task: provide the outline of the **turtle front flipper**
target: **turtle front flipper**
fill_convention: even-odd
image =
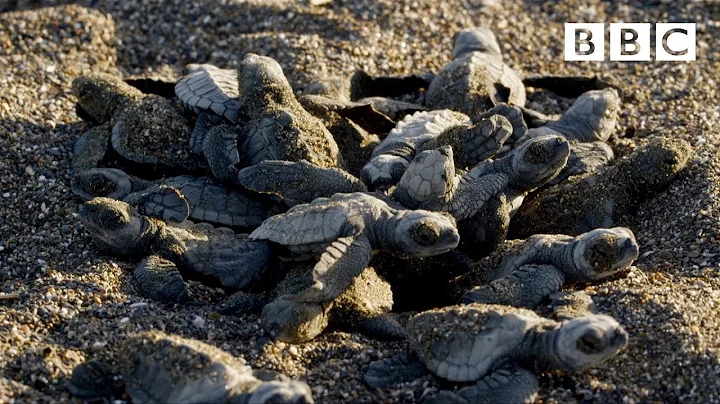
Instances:
[[[548,90],[563,97],[572,98],[578,97],[587,91],[600,90],[607,88],[613,88],[617,90],[621,98],[624,98],[622,88],[617,85],[601,79],[596,76],[591,77],[579,76],[535,76],[533,77],[525,77],[522,81],[525,86]]]
[[[505,140],[505,143],[510,144],[525,135],[528,129],[528,125],[525,120],[524,113],[525,107],[510,105],[506,103],[499,103],[491,109],[486,112],[471,118],[474,124],[476,124],[495,115],[500,115],[506,118],[510,123],[512,127],[512,133],[509,138]]]
[[[364,235],[361,234],[337,238],[326,249],[313,269],[313,285],[302,291],[288,298],[296,302],[315,303],[331,301],[346,289],[352,282],[368,265],[372,258],[372,247],[369,239]]]
[[[471,170],[467,175],[461,177],[456,189],[450,201],[429,201],[421,205],[421,209],[450,212],[458,222],[474,216],[478,212],[482,209],[485,203],[505,189],[508,183],[508,176],[502,173],[495,173],[476,176]]]
[[[78,138],[73,145],[73,158],[70,165],[71,184],[74,181],[76,176],[91,169],[98,167],[104,158],[110,146],[110,139],[112,130],[109,122],[90,129]]]
[[[247,189],[257,192],[278,195],[292,204],[307,203],[319,197],[329,197],[336,193],[367,192],[367,188],[360,180],[341,169],[320,167],[304,160],[296,162],[273,160],[267,160],[243,169],[238,174],[238,183]]]
[[[494,115],[483,121],[469,128],[466,136],[462,143],[462,148],[457,149],[463,153],[456,153],[456,164],[460,167],[471,167],[492,157],[499,151],[504,144],[513,134],[513,127],[510,121],[502,115]]]
[[[462,398],[468,403],[499,403],[516,404],[531,403],[535,401],[539,388],[539,383],[537,377],[531,372],[514,364],[507,364],[496,369],[473,385],[465,387],[459,390],[454,394]],[[424,404],[448,402],[444,400],[428,400],[423,401]]]
[[[384,388],[393,385],[408,382],[416,379],[424,375],[428,374],[428,370],[415,353],[403,353],[371,363],[364,376],[364,380],[367,385],[373,389]]]
[[[571,152],[566,165],[559,174],[548,182],[548,186],[560,183],[573,176],[591,173],[608,164],[614,157],[614,153],[611,147],[605,142],[597,141],[596,142],[580,143],[571,143],[570,148]]]
[[[126,197],[124,201],[131,205],[136,207],[139,213],[146,216],[153,217],[171,223],[180,223],[184,221],[189,217],[190,209],[188,202],[179,190],[175,187],[164,185],[158,185],[148,189],[131,194]]]
[[[136,190],[136,183],[143,181],[129,175],[122,170],[110,168],[93,168],[88,170],[74,174],[71,181],[71,188],[74,194],[87,201],[91,200],[96,197],[105,197],[118,200],[122,200]]]
[[[137,283],[140,291],[144,297],[166,303],[184,303],[189,300],[188,289],[180,273],[175,264],[156,255],[151,255],[138,264],[133,273],[133,277]]]
[[[465,293],[460,299],[460,303],[478,303],[510,305],[516,307],[533,309],[544,299],[561,288],[565,279],[564,274],[553,265],[524,265],[514,271],[509,275],[495,280],[488,284],[473,289]]]
[[[223,182],[235,184],[237,176],[237,170],[233,167],[240,162],[240,158],[238,150],[238,132],[235,127],[228,125],[220,125],[212,128],[205,136],[202,147],[209,166],[215,178]]]
[[[203,154],[204,140],[209,132],[213,127],[221,125],[223,122],[223,118],[214,114],[206,112],[200,112],[197,117],[195,124],[190,134],[190,148],[193,153],[198,154]]]

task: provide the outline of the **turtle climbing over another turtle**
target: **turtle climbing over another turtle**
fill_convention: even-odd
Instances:
[[[203,168],[201,162],[193,156],[187,146],[189,137],[189,125],[179,109],[169,99],[156,95],[147,95],[113,76],[99,73],[75,78],[72,84],[73,93],[77,98],[76,108],[80,117],[96,125],[82,135],[75,143],[73,149],[73,158],[70,168],[71,180],[78,174],[97,167],[113,150],[121,157],[133,163],[179,171],[191,172]]]
[[[138,213],[136,209],[124,202],[108,198],[98,197],[84,203],[79,212],[80,219],[95,243],[103,252],[118,256],[144,258],[132,272],[143,296],[164,302],[181,303],[189,300],[187,288],[182,276],[232,290],[247,288],[259,278],[272,262],[272,249],[268,242],[250,240],[246,234],[236,234],[228,228],[214,228],[207,224],[193,225],[189,228],[176,227]]]
[[[416,154],[424,150],[437,148],[449,144],[458,151],[455,163],[460,168],[472,166],[494,155],[513,131],[512,125],[507,118],[499,114],[494,115],[475,123],[465,114],[448,110],[437,110],[426,112],[419,112],[404,118],[373,151],[371,160],[362,168],[361,177],[367,184],[377,189],[386,189],[397,183]]]
[[[105,197],[124,201],[138,209],[141,214],[172,222],[179,223],[188,218],[195,221],[206,222],[215,225],[238,227],[257,227],[267,218],[286,210],[283,206],[258,196],[251,196],[239,190],[231,190],[216,184],[208,177],[177,176],[164,178],[160,180],[149,181],[130,175],[119,169],[107,168],[96,168],[76,175],[72,185],[73,192],[85,200],[90,200],[96,197]]]
[[[500,47],[493,32],[486,28],[467,28],[455,34],[452,61],[446,65],[434,76],[427,89],[425,104],[432,109],[448,109],[464,113],[472,117],[482,114],[500,103],[506,103],[516,106],[524,106],[526,101],[526,92],[524,84],[516,72],[504,63]]]
[[[625,348],[628,342],[628,334],[620,324],[610,316],[599,314],[590,314],[559,322],[544,318],[529,310],[507,306],[472,303],[427,311],[413,316],[405,326],[409,344],[416,356],[406,354],[371,363],[364,380],[373,388],[382,387],[414,379],[422,375],[426,369],[442,379],[459,383],[473,383],[454,391],[444,390],[424,398],[426,403],[454,402],[459,403],[524,403],[533,402],[539,388],[537,373],[548,370],[580,371],[609,359]]]
[[[598,228],[609,228],[623,223],[623,217],[636,209],[644,201],[656,195],[668,186],[688,163],[692,154],[692,148],[689,143],[681,139],[655,138],[612,165],[604,167],[592,174],[572,177],[565,182],[549,188],[525,200],[513,219],[510,228],[510,236],[517,238],[524,238],[536,234],[556,234],[577,235]]]
[[[232,124],[220,124],[208,114],[204,114],[193,131],[192,149],[198,150],[200,145],[214,176],[220,180],[232,183],[235,179],[237,170],[234,165],[242,167],[253,165],[265,160],[283,160],[294,161],[305,160],[323,167],[343,167],[344,163],[335,140],[320,120],[306,111],[296,98],[290,85],[279,64],[272,58],[249,53],[241,61],[237,74],[238,97],[239,109],[236,122]],[[212,109],[212,99],[203,98],[199,91],[186,91],[195,85],[208,90],[221,101],[233,94],[232,89],[224,90],[227,82],[224,73],[218,77],[218,73],[206,68],[204,74],[178,81],[177,90],[182,103],[194,108]]]
[[[534,308],[544,299],[567,284],[596,281],[613,275],[628,268],[638,256],[639,248],[631,229],[621,228],[596,229],[575,237],[560,235],[534,235],[480,264],[479,269],[482,273],[469,274],[454,281],[455,285],[460,288],[481,278],[486,282],[477,283],[460,298],[460,303],[472,303],[504,304],[517,307]]]
[[[415,211],[396,209],[377,197],[364,193],[334,194],[329,198],[318,198],[310,203],[295,206],[285,213],[271,217],[249,235],[251,240],[266,240],[285,247],[299,258],[320,257],[313,270],[313,285],[291,297],[295,301],[311,303],[326,302],[332,300],[348,287],[354,278],[366,268],[373,255],[373,251],[388,249],[415,256],[430,256],[445,253],[455,248],[460,239],[452,217],[439,213],[420,210]]]
[[[506,237],[511,217],[521,204],[526,194],[541,186],[556,176],[565,166],[569,153],[569,143],[561,136],[543,136],[531,140],[504,157],[482,162],[463,175],[456,175],[452,148],[448,146],[418,154],[405,172],[390,196],[409,209],[424,209],[434,211],[443,211],[451,213],[457,221],[461,239],[460,250],[476,258],[490,251]]]
[[[220,313],[227,314],[254,312],[262,312],[261,321],[268,332],[277,340],[290,343],[299,343],[311,340],[329,327],[349,331],[358,331],[371,337],[383,339],[404,339],[404,331],[391,312],[393,304],[393,295],[389,284],[377,275],[372,267],[368,267],[352,280],[349,286],[333,300],[319,303],[311,302],[299,302],[288,298],[313,284],[312,266],[302,264],[289,271],[287,276],[272,290],[268,293],[254,295],[240,291],[233,294],[226,301]]]
[[[111,370],[109,364],[97,361],[91,361],[80,364],[74,369],[67,387],[71,395],[84,399],[117,399],[126,395],[135,403],[151,402],[180,403],[281,403],[313,404],[312,392],[306,383],[290,379],[282,374],[266,370],[253,370],[244,360],[203,342],[157,331],[147,331],[134,334],[122,342],[116,355],[117,373],[122,376],[122,385],[115,381],[115,369]]]

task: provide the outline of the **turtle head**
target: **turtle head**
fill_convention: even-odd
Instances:
[[[149,220],[136,212],[134,208],[125,202],[103,197],[97,197],[83,204],[79,213],[80,220],[98,245],[107,251],[119,255],[133,255],[142,251],[145,241],[143,237],[150,225]]]
[[[386,190],[398,182],[409,165],[408,161],[405,158],[388,154],[380,154],[369,161],[362,169],[360,174],[363,181],[371,188],[378,190]]]
[[[502,61],[502,54],[496,36],[490,29],[481,27],[463,29],[454,35],[454,47],[452,55],[454,60],[471,52],[481,52],[492,56]]]
[[[438,212],[433,212],[422,210],[407,211],[407,213],[400,218],[394,231],[395,241],[402,252],[411,256],[426,257],[445,253],[457,247],[459,240],[459,235],[454,218],[450,215]]]
[[[630,266],[639,255],[639,248],[631,229],[617,227],[608,229],[596,229],[576,237],[573,252],[573,262],[578,273],[576,274],[577,280],[587,281],[601,279],[613,275]]]
[[[612,317],[600,314],[591,314],[560,323],[561,327],[556,332],[558,333],[555,339],[553,352],[557,355],[556,362],[562,370],[571,371],[579,371],[598,364],[615,355],[628,345],[628,334],[620,324]]]
[[[556,176],[566,165],[570,152],[570,146],[567,140],[560,136],[553,135],[534,138],[522,144],[514,153],[512,161],[512,167],[515,179],[522,182],[524,188],[532,189],[538,187]]]
[[[80,76],[74,79],[72,83],[72,89],[73,93],[77,98],[77,106],[90,118],[96,123],[101,124],[107,122],[130,101],[135,99],[139,99],[144,95],[139,90],[129,85],[118,78],[108,74],[95,73],[87,76]]]
[[[86,200],[90,200],[96,197],[105,197],[118,200],[121,200],[131,193],[133,188],[133,184],[131,178],[124,172],[120,170],[111,168],[95,168],[81,173],[73,177],[71,183],[72,191],[77,195]]]
[[[690,160],[693,153],[691,145],[686,140],[664,137],[653,138],[647,145],[638,149],[616,165],[627,179],[623,180],[625,184],[634,188],[639,194],[647,197],[667,186],[687,164]]]
[[[271,57],[263,56],[252,53],[248,53],[244,57],[240,64],[238,71],[238,78],[240,97],[245,100],[252,101],[256,99],[265,99],[280,104],[285,102],[289,98],[294,96],[291,86],[278,62]]]
[[[444,146],[439,149],[424,151],[416,155],[401,177],[393,194],[396,199],[408,208],[416,208],[424,202],[437,200],[452,192],[453,180],[455,176],[455,168],[451,146]]]
[[[557,124],[568,129],[563,131],[570,140],[576,140],[581,142],[606,141],[611,136],[616,125],[617,117],[621,103],[621,98],[616,88],[609,87],[601,90],[594,90],[583,93],[561,117]]]
[[[261,383],[255,388],[247,402],[254,403],[265,403],[269,404],[273,403],[304,404],[310,404],[314,403],[311,390],[307,384],[303,382],[294,380],[288,381],[270,381]]]

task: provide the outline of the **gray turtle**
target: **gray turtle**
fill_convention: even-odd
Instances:
[[[234,182],[236,174],[235,165],[249,166],[265,160],[280,160],[297,161],[303,159],[324,167],[340,167],[344,165],[337,144],[330,133],[320,120],[306,111],[296,98],[291,87],[280,66],[274,59],[249,53],[242,60],[237,74],[238,90],[238,100],[242,115],[238,116],[236,125],[219,124],[205,113],[194,128],[192,148],[197,150],[202,143],[202,150],[215,177],[223,181]],[[182,102],[199,109],[212,101],[190,91],[182,92],[185,85],[189,88],[193,81],[188,78],[187,82],[180,79],[178,91]],[[195,80],[205,84],[210,91],[221,99],[233,92],[217,90],[224,86],[215,75],[205,74]]]
[[[459,151],[456,157],[456,165],[461,168],[472,166],[494,155],[510,135],[513,129],[507,118],[498,114],[475,123],[467,116],[461,113],[448,110],[437,110],[426,112],[419,112],[404,118],[373,151],[372,158],[362,169],[361,178],[372,187],[382,189],[387,188],[397,183],[417,153],[448,145]]]
[[[483,279],[492,282],[475,286],[463,294],[460,300],[461,304],[471,302],[509,305],[517,307],[535,308],[544,299],[565,285],[582,282],[586,283],[604,279],[628,268],[638,256],[639,248],[631,229],[621,228],[597,229],[574,237],[562,235],[534,235],[497,255],[503,257],[496,266],[498,257],[490,257],[479,267],[484,267]],[[477,274],[470,274],[465,277],[477,279]],[[462,286],[467,279],[455,281]]]
[[[683,139],[656,138],[610,166],[605,167],[592,174],[572,177],[565,182],[549,188],[526,200],[515,215],[511,224],[510,233],[513,237],[524,238],[534,234],[557,234],[576,235],[598,228],[606,228],[615,226],[624,222],[623,217],[632,212],[644,201],[656,195],[668,186],[688,163],[692,154],[692,147]]]
[[[285,278],[274,289],[267,293],[253,295],[241,291],[233,294],[226,301],[221,313],[226,314],[256,312],[262,311],[261,319],[264,326],[276,340],[291,343],[299,343],[311,340],[320,334],[328,327],[353,332],[358,331],[375,338],[386,339],[404,339],[404,331],[398,322],[390,312],[393,305],[393,295],[389,284],[377,275],[372,267],[365,268],[340,295],[330,301],[321,303],[307,302],[297,302],[289,297],[313,285],[312,265],[305,264],[292,269]]]
[[[187,171],[195,170],[202,167],[191,154],[187,146],[189,137],[189,125],[181,113],[169,99],[156,95],[147,95],[113,76],[104,74],[93,74],[74,78],[72,85],[73,92],[77,99],[77,107],[79,114],[87,120],[97,125],[85,133],[75,142],[71,167],[71,176],[98,167],[112,149],[120,156],[132,162],[167,168],[177,168]]]
[[[377,197],[363,193],[336,194],[329,198],[319,198],[308,204],[297,205],[284,214],[274,216],[268,219],[258,228],[249,235],[251,240],[267,240],[285,247],[292,253],[303,258],[320,257],[313,270],[313,285],[291,297],[296,301],[314,303],[326,302],[338,296],[369,263],[375,250],[393,250],[413,256],[430,256],[444,253],[456,247],[460,239],[453,218],[439,213],[420,210],[413,211],[396,209]]]
[[[215,228],[206,224],[192,225],[189,229],[169,225],[159,220],[143,216],[127,203],[108,198],[98,197],[84,203],[79,216],[86,229],[102,252],[123,257],[145,258],[134,268],[133,275],[141,292],[146,297],[165,302],[183,303],[190,299],[182,276],[232,290],[246,288],[259,279],[271,262],[271,246],[266,242],[250,240],[246,234],[236,234],[228,228]]]
[[[459,383],[473,383],[454,391],[445,390],[425,398],[426,403],[452,402],[457,403],[525,403],[534,401],[539,388],[537,373],[549,370],[576,372],[598,364],[614,356],[628,344],[628,334],[616,320],[607,315],[591,314],[559,322],[544,318],[529,310],[500,305],[474,304],[454,306],[419,313],[411,318],[405,328],[409,344],[425,368],[440,378]],[[406,355],[372,363],[364,379],[372,387],[381,387],[420,376],[425,371],[415,358]]]
[[[449,109],[465,113],[470,116],[479,115],[501,103],[507,103],[517,106],[524,106],[526,101],[526,93],[524,85],[517,73],[504,63],[498,42],[493,32],[486,28],[470,28],[459,31],[454,38],[453,60],[442,68],[434,77],[428,87],[424,103],[432,109]]]
[[[80,364],[73,371],[68,387],[71,394],[82,399],[114,398],[118,399],[123,395],[129,396],[133,403],[161,402],[170,403],[285,403],[310,404],[314,402],[310,388],[306,383],[290,379],[283,374],[264,370],[253,370],[245,361],[213,346],[199,341],[157,331],[148,331],[135,334],[123,341],[116,354],[117,370],[110,370],[110,365],[103,362],[91,361]],[[116,371],[122,378],[124,386],[115,387],[114,376]]]
[[[124,201],[135,207],[142,214],[163,220],[179,223],[188,218],[192,220],[210,223],[216,225],[238,227],[257,227],[267,218],[285,210],[278,204],[256,197],[252,197],[237,190],[231,190],[217,185],[208,177],[176,176],[154,181],[148,181],[128,174],[121,170],[109,168],[98,168],[76,175],[72,185],[73,192],[85,200],[90,200],[96,197],[105,197]]]
[[[510,220],[528,193],[544,184],[557,175],[565,166],[569,153],[568,141],[559,136],[546,136],[533,139],[504,157],[481,163],[463,175],[456,175],[452,148],[448,146],[418,154],[403,175],[390,196],[408,208],[450,212],[455,217],[461,237],[461,250],[476,259],[490,251],[506,237]]]
[[[512,138],[507,141],[498,155],[502,155],[532,138],[549,135],[557,135],[565,137],[571,144],[571,155],[566,167],[550,184],[557,184],[571,176],[594,172],[614,159],[614,151],[605,143],[615,130],[621,99],[617,89],[610,87],[605,89],[588,91],[577,98],[570,108],[555,121],[547,117],[541,118],[540,124],[536,119],[524,136],[517,138]]]

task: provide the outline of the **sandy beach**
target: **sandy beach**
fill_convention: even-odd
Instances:
[[[215,304],[223,298],[223,292],[192,281],[189,289],[202,305],[167,306],[140,297],[129,274],[134,263],[99,255],[76,215],[81,202],[70,191],[68,169],[74,140],[89,127],[76,114],[70,84],[76,76],[100,71],[126,78],[145,77],[173,80],[181,76],[186,63],[209,63],[233,69],[248,51],[274,57],[297,88],[321,77],[346,77],[359,68],[371,74],[398,75],[438,71],[451,57],[453,33],[465,27],[484,26],[495,30],[507,64],[525,75],[596,75],[620,84],[626,96],[611,145],[619,157],[658,136],[682,138],[693,144],[694,155],[689,166],[665,192],[643,205],[628,223],[640,244],[640,256],[627,276],[587,288],[601,312],[614,316],[631,335],[628,348],[609,361],[579,374],[549,373],[541,375],[540,402],[720,402],[720,46],[720,1],[611,1],[593,0],[560,2],[493,0],[336,0],[322,6],[282,0],[181,0],[6,1],[0,2],[0,190],[0,369],[0,402],[54,402],[74,400],[64,388],[74,366],[86,360],[110,358],[118,343],[137,331],[156,329],[204,341],[245,359],[253,367],[280,371],[309,383],[316,403],[359,402],[414,402],[440,386],[428,375],[402,388],[371,391],[361,379],[370,362],[408,349],[407,343],[374,341],[359,334],[328,331],[311,342],[293,345],[272,341],[255,315],[232,317],[218,315]],[[565,62],[563,58],[563,22],[697,22],[697,60],[693,62]],[[529,94],[528,106],[554,115],[566,110],[573,100],[543,93]]]

